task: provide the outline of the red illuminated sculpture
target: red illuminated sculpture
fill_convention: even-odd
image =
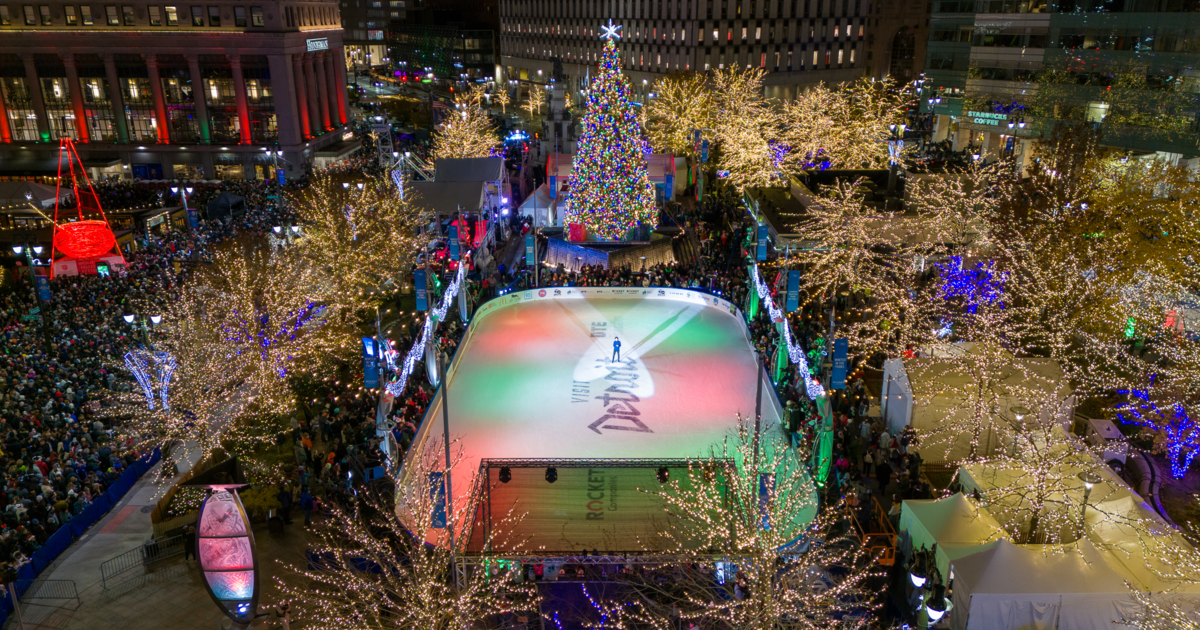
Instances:
[[[75,209],[63,208],[61,198],[56,200],[51,268],[51,276],[106,273],[114,267],[125,267],[125,260],[123,255],[71,139],[65,138],[60,141],[60,154],[58,170],[58,192],[65,184],[71,187],[76,205]],[[64,158],[68,170],[64,174]]]

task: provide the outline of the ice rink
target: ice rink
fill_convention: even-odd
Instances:
[[[728,303],[705,294],[669,289],[560,288],[518,292],[481,306],[451,368],[448,397],[450,435],[461,442],[464,459],[453,478],[456,503],[466,495],[481,458],[622,458],[673,459],[702,456],[731,433],[739,414],[752,419],[755,410],[756,372],[753,352],[743,325]],[[444,436],[439,396],[414,443],[434,439],[440,445]],[[763,425],[777,426],[780,413],[768,391],[763,390]],[[621,361],[613,361],[613,340],[621,340]]]

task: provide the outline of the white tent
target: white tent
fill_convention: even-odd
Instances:
[[[950,497],[938,500],[906,500],[902,504],[899,526],[906,556],[913,549],[930,549],[936,544],[937,567],[942,576],[948,577],[952,560],[962,555],[985,549],[981,545],[1000,539],[1009,539],[1008,535],[985,510],[980,510],[960,492]]]
[[[1121,576],[1111,569],[1100,553],[1087,541],[1049,552],[1042,545],[1022,546],[999,540],[992,549],[957,559],[954,563],[953,607],[950,613],[950,627],[963,630],[1090,630],[1127,627],[1115,623],[1136,614],[1136,606]]]
[[[909,425],[925,436],[918,450],[925,462],[936,464],[966,459],[972,453],[971,441],[977,437],[970,431],[944,432],[939,430],[954,423],[956,416],[966,422],[971,413],[965,392],[971,391],[975,379],[964,364],[976,350],[973,343],[939,345],[921,349],[921,358],[894,359],[885,361],[881,395],[881,415],[891,434],[896,435]],[[990,394],[995,397],[995,408],[1000,410],[978,437],[977,455],[991,454],[1001,445],[997,426],[1014,422],[1008,410],[1015,406],[1030,406],[1016,392],[1045,392],[1046,398],[1055,398],[1057,409],[1044,408],[1036,412],[1042,422],[1069,422],[1073,414],[1074,394],[1055,360],[1036,358],[1011,358],[1011,367],[1006,376],[995,383]]]
[[[521,203],[517,210],[518,216],[529,216],[533,218],[534,225],[539,227],[556,226],[561,225],[560,217],[556,217],[557,203],[558,199],[550,199],[549,194],[549,189],[547,185],[543,184]]]

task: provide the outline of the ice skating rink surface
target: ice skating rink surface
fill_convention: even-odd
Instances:
[[[593,289],[563,288],[518,292],[482,306],[453,363],[448,391],[450,436],[460,442],[464,457],[453,478],[455,498],[464,497],[482,458],[622,458],[673,459],[702,456],[732,433],[739,415],[753,419],[756,396],[756,363],[745,329],[727,302],[699,293],[667,289]],[[415,442],[443,443],[441,397],[437,398]],[[777,425],[780,414],[765,392],[762,407],[764,426]],[[612,361],[614,338],[621,340],[621,361]]]

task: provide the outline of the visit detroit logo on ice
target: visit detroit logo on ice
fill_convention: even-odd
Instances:
[[[587,427],[601,435],[603,430],[618,431],[653,432],[642,420],[637,405],[642,400],[633,392],[638,389],[638,379],[642,376],[636,357],[627,357],[618,361],[611,361],[607,358],[597,357],[595,367],[606,372],[602,380],[609,385],[598,394],[592,397],[592,383],[587,381],[573,381],[571,403],[586,403],[590,400],[601,400],[603,409],[602,415]],[[608,322],[592,322],[591,327],[591,338],[608,338]]]

